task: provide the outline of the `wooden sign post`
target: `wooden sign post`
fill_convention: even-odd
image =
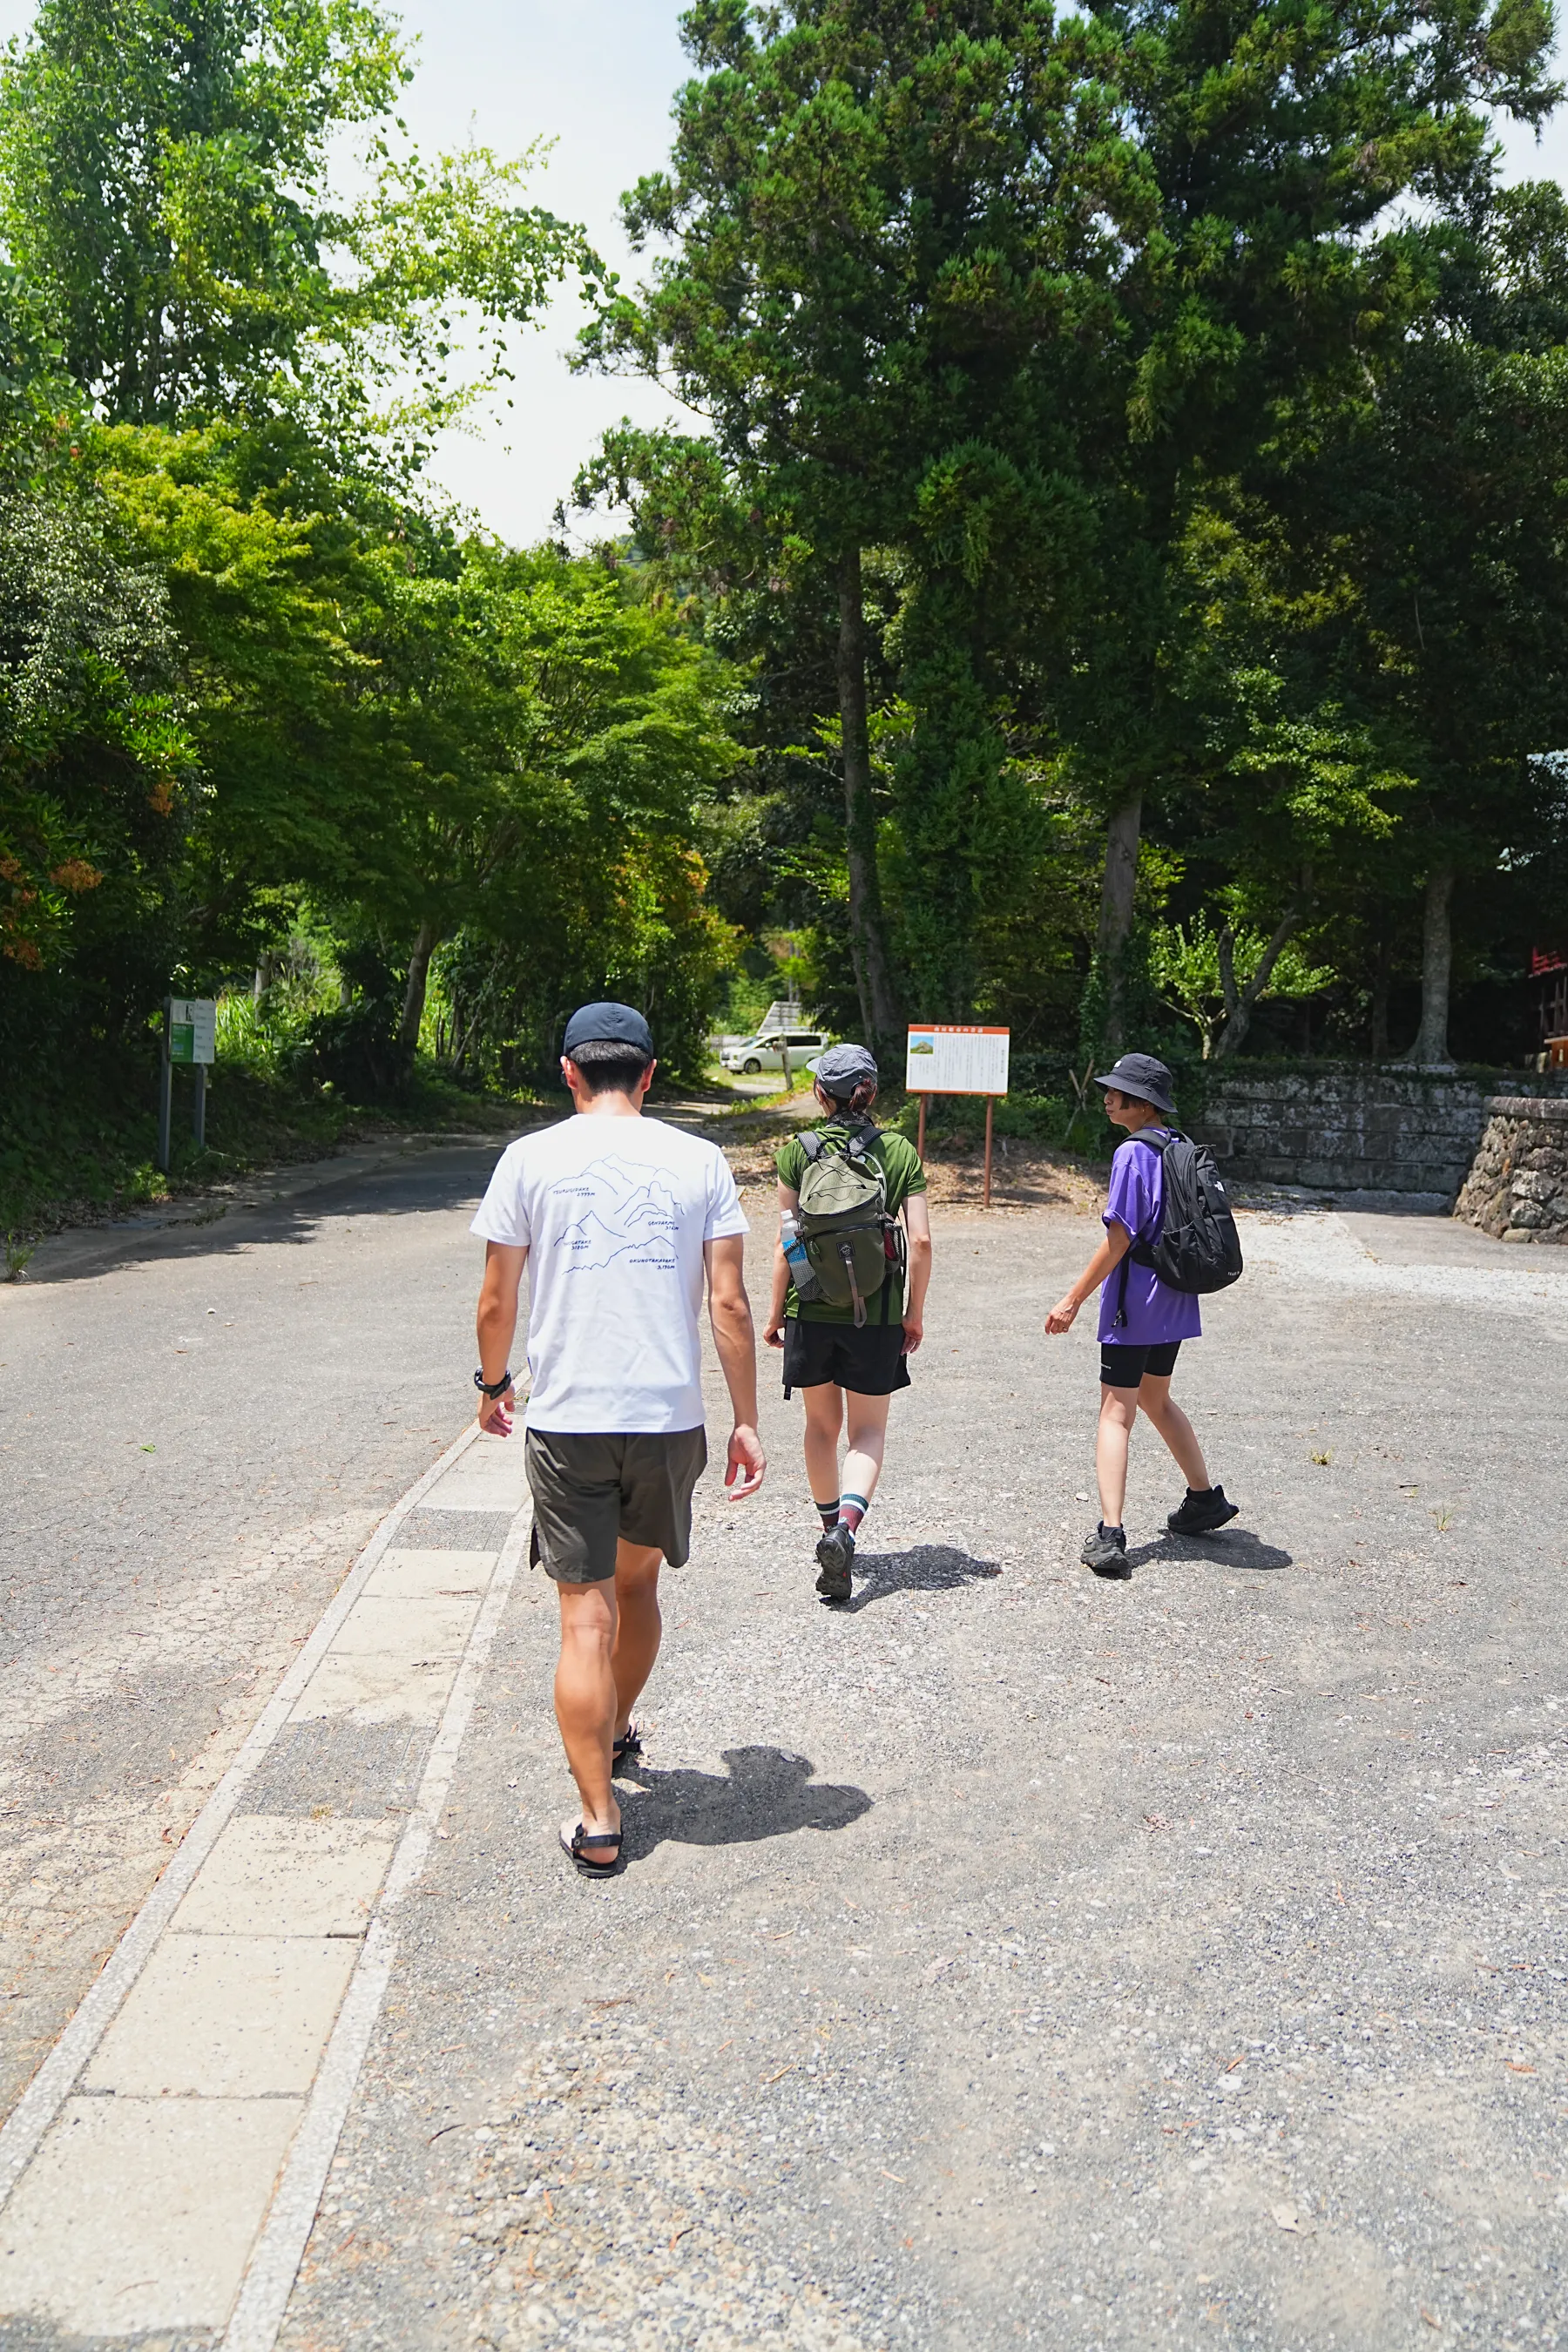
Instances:
[[[1007,1094],[1010,1033],[1006,1028],[949,1024],[910,1024],[908,1034],[906,1062],[906,1091],[918,1096],[920,1103],[917,1150],[923,1160],[929,1098],[935,1094],[984,1095],[986,1098],[984,1193],[984,1207],[991,1204],[994,1098]]]

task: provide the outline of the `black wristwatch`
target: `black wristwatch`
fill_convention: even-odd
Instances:
[[[493,1400],[502,1395],[512,1386],[513,1377],[510,1370],[504,1373],[499,1381],[493,1383],[487,1383],[483,1377],[482,1369],[478,1369],[473,1375],[475,1387],[487,1398]]]

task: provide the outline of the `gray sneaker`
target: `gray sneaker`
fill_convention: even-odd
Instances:
[[[1085,1543],[1080,1553],[1081,1561],[1101,1578],[1122,1580],[1131,1579],[1131,1570],[1126,1556],[1126,1540],[1123,1528],[1107,1529],[1102,1521]]]
[[[852,1596],[851,1563],[854,1558],[855,1545],[853,1532],[847,1525],[840,1523],[822,1535],[816,1548],[820,1571],[816,1582],[816,1590],[826,1602],[838,1603],[847,1601]]]

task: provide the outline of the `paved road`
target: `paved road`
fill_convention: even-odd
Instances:
[[[362,1152],[342,1168],[290,1172],[279,1197],[212,1218],[69,1234],[39,1249],[26,1283],[0,1289],[0,2085],[3,2113],[52,2042],[377,1520],[461,1426],[471,1346],[474,1244],[465,1230],[497,1147]]]
[[[1038,1318],[1093,1237],[1086,1216],[943,1213],[929,1343],[895,1432],[851,1610],[816,1605],[795,1410],[769,1402],[773,1478],[754,1507],[729,1511],[707,1483],[693,1566],[674,1579],[645,1765],[627,1794],[629,1868],[610,1885],[578,1882],[552,1847],[568,1791],[548,1711],[552,1609],[541,1579],[521,1575],[500,1627],[429,1867],[402,1912],[399,1958],[284,2328],[287,2347],[791,2347],[801,2352],[1031,2343],[1052,2347],[1530,2346],[1564,2340],[1564,1853],[1568,1697],[1560,1453],[1568,1402],[1568,1265],[1404,1219],[1251,1218],[1248,1280],[1214,1306],[1182,1379],[1218,1472],[1247,1507],[1238,1530],[1209,1548],[1159,1537],[1172,1475],[1145,1444],[1131,1480],[1132,1583],[1099,1586],[1074,1564],[1086,1517],[1096,1360],[1088,1334],[1047,1346]],[[174,1612],[174,1668],[153,1687],[194,1756],[219,1676],[248,1667],[265,1683],[386,1489],[422,1467],[447,1434],[445,1360],[467,1366],[469,1265],[456,1199],[477,1176],[431,1160],[374,1223],[391,1275],[367,1310],[418,1406],[378,1438],[300,1359],[344,1367],[351,1330],[323,1312],[301,1350],[279,1291],[318,1274],[345,1315],[373,1201],[230,1255],[274,1370],[251,1403],[271,1432],[223,1462],[231,1517],[277,1464],[267,1534],[345,1522],[290,1578],[220,1574],[220,1508],[189,1459],[161,1520],[165,1557],[196,1502],[206,1515],[173,1585],[245,1596],[247,1638],[206,1600]],[[76,1571],[117,1641],[147,1633],[161,1668],[171,1629],[112,1534],[150,1521],[148,1494],[78,1414],[9,1457],[75,1483],[70,1519],[100,1530]],[[79,1283],[76,1322],[0,1325],[30,1403],[64,1346],[118,1320],[157,1370],[191,1334],[217,1260],[184,1255]],[[27,1649],[37,1670],[97,1656],[75,1601]],[[164,1790],[150,1740],[119,1804],[89,1788],[106,1822],[142,1820]],[[293,1403],[293,1380],[314,1380],[325,1426]]]

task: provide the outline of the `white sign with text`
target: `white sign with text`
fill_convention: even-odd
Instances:
[[[967,1094],[1002,1096],[1007,1093],[1010,1034],[1007,1028],[943,1024],[910,1024],[908,1034],[905,1089],[911,1094]]]

